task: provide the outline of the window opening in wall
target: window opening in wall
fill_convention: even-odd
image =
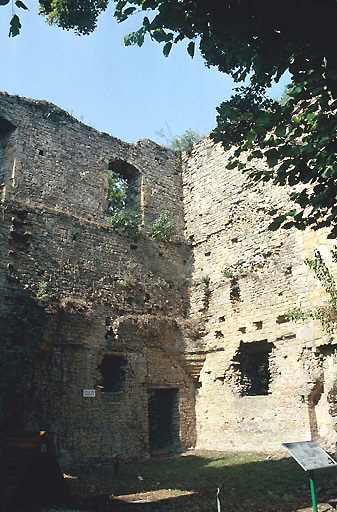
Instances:
[[[103,392],[115,392],[122,391],[125,375],[125,370],[126,360],[122,356],[110,355],[105,355],[103,358],[102,363],[97,367],[101,374],[101,382],[100,387]]]
[[[127,189],[128,187],[127,180],[125,179],[113,170],[109,169],[108,174],[108,204],[109,214],[125,208],[126,207]]]
[[[16,127],[10,122],[4,118],[0,116],[0,138],[5,136],[9,134],[13,131],[14,131]]]
[[[230,299],[232,303],[233,304],[234,304],[240,301],[240,290],[239,283],[237,278],[233,278],[230,282]]]
[[[134,235],[138,230],[138,226],[141,221],[141,175],[134,166],[124,161],[118,160],[114,160],[109,162],[108,177],[108,193],[107,197],[108,211],[112,225],[116,228]]]
[[[180,448],[180,444],[179,436],[180,424],[179,411],[178,407],[179,403],[179,390],[175,388],[169,389],[149,389],[148,402],[149,441],[150,451],[163,450],[170,450],[174,451]]]
[[[247,343],[241,342],[238,353],[233,360],[239,364],[241,395],[246,396],[268,395],[271,377],[270,372],[270,355],[274,345],[264,340],[259,342]]]

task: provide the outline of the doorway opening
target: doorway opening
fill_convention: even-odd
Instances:
[[[179,404],[179,391],[177,388],[163,389],[149,389],[148,404],[149,438],[150,451],[177,451],[180,446],[179,429],[180,431]]]

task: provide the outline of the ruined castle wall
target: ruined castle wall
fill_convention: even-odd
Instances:
[[[3,93],[0,97],[0,114],[16,126],[15,175],[16,183],[15,198],[31,204],[49,207],[62,211],[66,211],[89,219],[102,220],[107,215],[107,169],[126,163],[136,169],[141,174],[141,186],[137,200],[143,207],[144,220],[147,226],[166,209],[175,216],[175,224],[180,232],[183,226],[183,214],[181,196],[181,177],[175,152],[145,139],[132,144],[125,143],[105,133],[100,132],[81,123],[65,112],[50,103],[9,96]]]
[[[147,233],[153,220],[167,209],[171,212],[179,235],[182,231],[181,175],[177,168],[176,154],[149,141],[143,141],[130,145],[85,126],[50,104],[0,95],[0,114],[16,126],[13,159],[15,163],[15,181],[7,185],[2,203],[2,235],[7,247],[1,275],[6,284],[2,298],[11,314],[18,317],[22,330],[11,335],[19,341],[20,336],[34,347],[29,379],[25,381],[25,408],[20,428],[32,430],[48,430],[53,436],[61,462],[108,458],[116,454],[125,459],[138,457],[149,453],[148,397],[150,389],[177,389],[177,406],[180,414],[176,416],[174,429],[178,432],[175,449],[182,449],[195,444],[194,381],[183,364],[181,325],[185,317],[188,304],[186,282],[190,248],[180,241],[162,242],[150,238]],[[139,198],[135,198],[143,217],[143,232],[133,237],[113,230],[108,221],[107,202],[107,171],[115,166],[119,169],[136,169],[140,176]],[[106,357],[120,364],[120,386],[106,390],[100,366]],[[96,397],[83,397],[84,389],[95,390]],[[8,335],[3,317],[0,328]],[[33,309],[39,320],[29,318]],[[25,327],[25,314],[30,324]]]
[[[0,335],[11,342],[12,353],[28,348],[24,378],[12,379],[11,388],[17,386],[25,401],[15,409],[22,413],[15,421],[22,429],[45,430],[52,434],[62,463],[110,458],[116,454],[127,460],[150,453],[151,397],[172,399],[172,449],[181,450],[194,445],[204,449],[278,451],[282,442],[316,439],[329,448],[336,440],[335,422],[337,417],[335,348],[312,320],[296,324],[285,320],[285,312],[297,306],[305,308],[322,304],[325,297],[304,261],[317,248],[328,258],[330,245],[324,232],[270,231],[268,211],[288,202],[285,189],[247,181],[239,171],[225,169],[228,155],[206,138],[198,142],[180,164],[175,153],[146,139],[130,145],[86,126],[49,103],[0,94],[0,163],[2,216],[0,226]],[[109,168],[132,180],[130,200],[143,217],[140,234],[132,236],[114,230],[109,223],[107,194]],[[171,213],[178,233],[173,241],[163,243],[148,236],[152,223],[165,209]],[[102,374],[105,363],[118,378],[110,381]],[[83,397],[83,390],[95,390],[95,397]]]
[[[325,443],[331,445],[336,441],[335,416],[328,400],[333,401],[331,392],[336,375],[333,363],[333,348],[321,348],[328,342],[318,326],[309,321],[297,323],[287,322],[284,316],[288,310],[300,306],[306,308],[322,300],[322,293],[304,262],[305,256],[312,257],[314,248],[323,244],[328,251],[329,246],[324,233],[315,233],[281,230],[274,232],[267,230],[270,219],[266,212],[287,202],[286,190],[266,184],[258,184],[248,181],[238,170],[226,170],[227,157],[222,148],[205,139],[194,146],[191,155],[185,156],[183,163],[183,180],[186,222],[186,235],[193,247],[192,277],[190,288],[190,315],[194,318],[203,318],[205,322],[204,335],[197,348],[190,342],[187,347],[190,353],[204,351],[205,360],[201,373],[196,407],[197,425],[197,444],[199,448],[231,450],[280,450],[282,442],[305,440],[322,436]],[[260,370],[269,383],[258,383]],[[267,359],[270,376],[262,369]],[[259,360],[260,367],[252,368],[252,363]],[[252,389],[252,382],[261,385],[259,389]]]

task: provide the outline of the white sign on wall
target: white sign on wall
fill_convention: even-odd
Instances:
[[[95,397],[96,395],[96,390],[92,389],[83,389],[83,397]]]

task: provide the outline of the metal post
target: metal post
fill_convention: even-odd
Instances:
[[[220,512],[221,512],[220,496],[220,488],[218,488],[217,491],[217,511]]]
[[[315,490],[314,484],[313,471],[309,471],[309,476],[311,493],[313,506],[313,512],[317,512],[317,506]]]

